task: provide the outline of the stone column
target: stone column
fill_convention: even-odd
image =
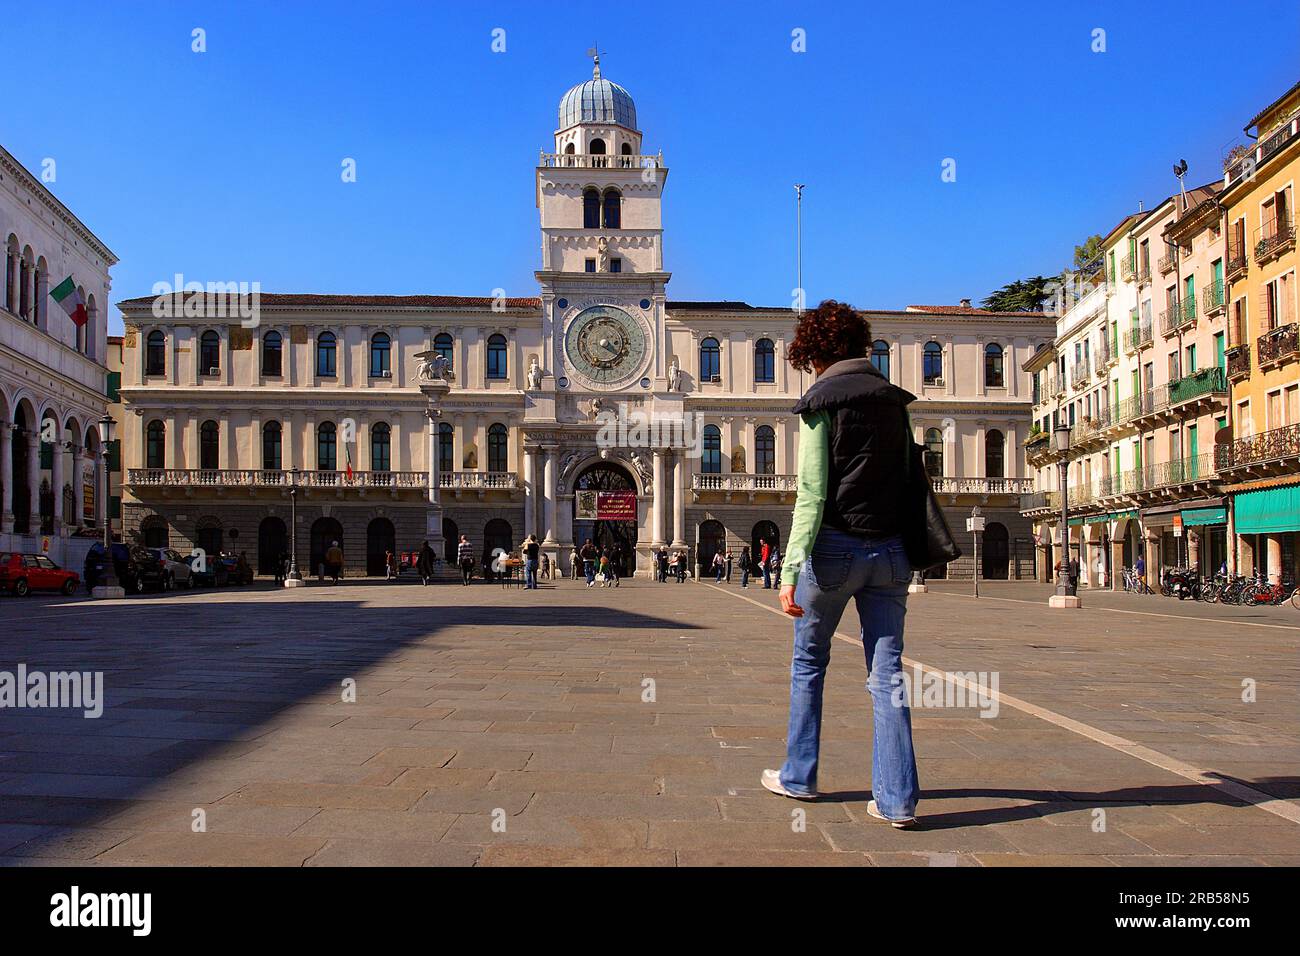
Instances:
[[[685,464],[683,452],[679,449],[674,455],[673,470],[673,547],[683,547],[687,544],[684,539],[684,512],[685,508],[684,493],[684,480]]]
[[[15,427],[11,422],[0,422],[0,483],[3,487],[0,503],[0,533],[12,533],[14,522],[12,510],[14,477],[13,470],[12,444]]]
[[[20,256],[16,253],[8,260],[7,267],[8,275],[7,275],[5,291],[6,297],[12,292],[12,301],[6,298],[5,304],[15,315],[19,309],[18,301],[19,287],[18,289]]]
[[[1110,590],[1119,591],[1123,589],[1123,570],[1124,566],[1123,557],[1124,542],[1122,539],[1112,538],[1111,543],[1110,582]]]
[[[537,498],[536,475],[536,448],[526,445],[524,449],[524,539],[535,533],[536,529],[536,510]]]
[[[556,534],[557,482],[558,477],[556,457],[557,451],[556,446],[547,446],[544,450],[544,518],[545,532],[544,543],[549,546],[553,546],[557,543]]]
[[[29,429],[24,437],[27,443],[28,462],[27,482],[29,490],[29,533],[38,536],[41,532],[40,499],[40,451],[39,430]]]
[[[67,443],[61,438],[52,443],[52,455],[51,482],[53,495],[52,514],[52,531],[55,536],[60,534],[63,522],[64,457]]]
[[[664,545],[663,526],[663,520],[665,503],[664,498],[664,483],[665,479],[664,450],[656,448],[653,452],[653,509],[651,526],[652,536],[651,544],[657,547]]]
[[[1282,580],[1282,543],[1280,534],[1268,534],[1267,538],[1266,551],[1267,557],[1268,579],[1271,584],[1277,585]]]
[[[437,410],[429,409],[425,413],[428,422],[427,433],[427,503],[437,506],[440,502],[439,444],[438,440],[439,436],[440,415]]]

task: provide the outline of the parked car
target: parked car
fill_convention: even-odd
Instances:
[[[184,559],[190,569],[193,586],[212,587],[225,587],[229,582],[229,571],[227,565],[218,558],[207,558],[201,570],[198,566],[199,560],[198,556],[188,556]]]
[[[162,562],[165,574],[163,587],[165,591],[179,587],[190,588],[194,587],[194,581],[190,565],[180,553],[170,548],[149,548],[148,550]]]
[[[232,552],[222,552],[219,559],[220,563],[225,565],[227,570],[229,583],[235,585],[247,585],[253,583],[255,574],[251,566],[242,554],[236,554]]]
[[[162,589],[165,584],[165,571],[163,562],[147,548],[115,542],[111,547],[114,573],[120,585],[129,592],[141,593],[148,589]],[[87,590],[93,590],[103,573],[106,564],[103,544],[97,541],[88,552],[85,565],[85,578]]]
[[[11,591],[14,595],[22,597],[34,590],[48,590],[59,591],[66,595],[71,595],[76,591],[80,578],[75,571],[63,569],[43,554],[25,554],[10,552],[0,554],[0,588]]]

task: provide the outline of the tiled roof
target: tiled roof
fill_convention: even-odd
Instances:
[[[475,307],[490,308],[497,300],[489,296],[405,295],[292,294],[274,293],[259,293],[259,303],[265,306],[382,306],[406,308]],[[506,308],[513,309],[540,308],[540,299],[536,297],[508,297],[503,300]],[[155,296],[144,296],[123,300],[118,307],[149,306],[154,302]]]
[[[924,313],[948,315],[988,316],[993,317],[1034,317],[1048,319],[1053,318],[1045,312],[1025,311],[997,311],[968,306],[934,305],[908,305],[904,313]],[[868,311],[888,311],[886,310],[864,310]]]
[[[669,311],[743,311],[747,312],[760,311],[794,311],[788,307],[766,307],[756,306],[740,301],[701,301],[671,300],[665,303]]]

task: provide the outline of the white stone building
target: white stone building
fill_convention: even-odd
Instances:
[[[96,479],[99,442],[95,423],[105,415],[106,304],[110,293],[110,269],[118,260],[105,244],[48,190],[40,177],[26,169],[10,154],[0,147],[0,239],[5,244],[4,271],[0,279],[0,484],[0,550],[45,551],[56,561],[79,568],[104,510]],[[90,319],[78,327],[48,293],[70,275],[84,298]]]
[[[562,567],[585,537],[623,544],[641,573],[649,573],[651,547],[688,548],[705,565],[719,547],[755,546],[761,535],[784,545],[794,498],[797,422],[789,411],[809,381],[785,361],[796,318],[790,309],[668,299],[661,203],[669,172],[662,153],[645,150],[633,102],[625,90],[600,76],[598,64],[592,78],[564,94],[552,147],[542,153],[534,171],[542,250],[535,297],[263,295],[256,329],[202,315],[158,317],[153,296],[120,302],[125,322],[123,383],[126,528],[149,541],[246,552],[265,572],[287,543],[291,490],[297,490],[299,562],[314,572],[330,540],[342,541],[349,573],[378,572],[385,550],[409,551],[440,538],[450,559],[458,534],[468,534],[477,556],[535,533]],[[1030,574],[1029,523],[1019,514],[1019,494],[1033,487],[1017,452],[1029,425],[1029,381],[1020,364],[1055,331],[1050,316],[991,313],[963,305],[865,312],[877,341],[872,356],[891,379],[920,396],[912,418],[957,529],[973,505],[982,504],[993,528],[991,572]],[[701,439],[690,451],[669,435],[601,441],[602,413],[620,410],[658,422],[688,422]],[[636,518],[590,520],[578,509],[578,491],[631,491]],[[451,391],[431,408],[419,354],[436,352],[451,363]]]

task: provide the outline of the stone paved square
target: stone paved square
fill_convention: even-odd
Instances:
[[[359,582],[302,588],[183,592],[107,602],[57,598],[0,599],[0,669],[103,671],[106,706],[97,720],[68,709],[0,710],[0,860],[3,864],[336,866],[711,865],[1292,865],[1300,855],[1300,616],[1288,608],[1211,608],[1121,594],[1088,594],[1082,611],[1048,611],[1043,585],[985,582],[977,600],[964,582],[940,583],[909,601],[906,657],[938,671],[998,673],[997,716],[981,717],[978,707],[913,709],[922,796],[919,830],[898,832],[868,818],[871,717],[853,619],[843,621],[828,679],[819,802],[794,804],[759,788],[760,771],[780,764],[784,750],[791,626],[776,610],[774,590],[631,580],[618,589],[589,589],[567,580],[530,592],[484,585]],[[1256,682],[1255,702],[1241,699],[1245,680]]]

